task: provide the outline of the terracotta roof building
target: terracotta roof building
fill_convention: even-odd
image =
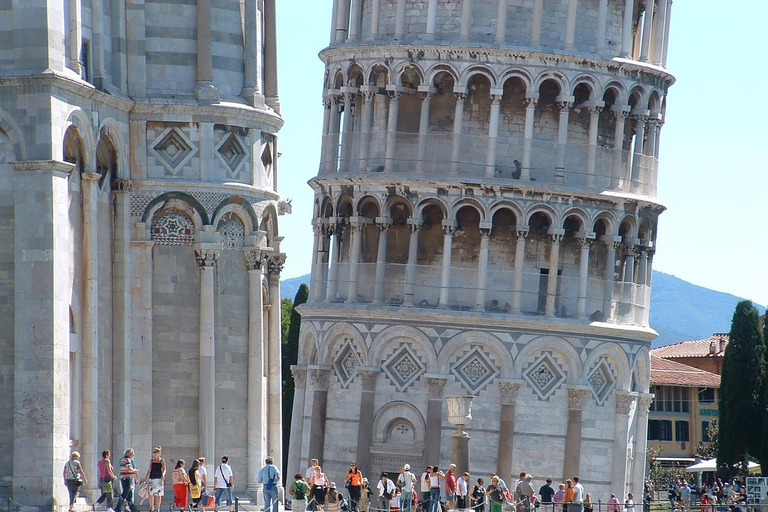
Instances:
[[[717,333],[705,339],[680,342],[651,350],[651,356],[673,361],[698,368],[705,371],[720,375],[722,370],[722,363],[725,350],[728,344],[729,338],[728,333]]]

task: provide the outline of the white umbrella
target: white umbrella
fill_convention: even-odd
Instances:
[[[686,472],[712,472],[716,471],[717,467],[717,461],[716,457],[711,459],[707,459],[695,464],[690,466],[685,469]],[[752,461],[748,461],[748,469],[751,471],[759,469],[760,465]]]

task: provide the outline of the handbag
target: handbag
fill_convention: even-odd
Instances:
[[[110,478],[107,482],[106,478],[102,485],[102,490],[104,494],[109,494],[113,493],[113,483],[111,479]]]
[[[138,485],[137,492],[138,496],[140,497],[142,501],[141,500],[142,504],[144,500],[148,498],[149,494],[149,481],[145,481]]]

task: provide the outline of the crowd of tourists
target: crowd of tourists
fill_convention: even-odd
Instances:
[[[673,481],[667,488],[667,498],[673,511],[678,509],[684,511],[694,507],[703,511],[714,510],[725,510],[725,506],[732,511],[737,512],[747,505],[747,488],[745,482],[737,478],[731,481],[724,481],[720,478],[705,480],[701,486],[697,486],[695,482],[681,478]],[[652,501],[655,490],[652,484],[646,480],[645,487],[645,502]],[[763,496],[760,501],[761,506],[768,505],[768,496]]]
[[[134,500],[134,491],[142,500],[149,498],[149,512],[159,512],[165,491],[166,463],[162,456],[162,447],[154,447],[148,468],[142,479],[134,460],[134,449],[127,449],[119,460],[117,472],[111,461],[111,452],[105,449],[97,466],[98,483],[101,494],[91,507],[95,510],[102,505],[110,512],[122,512],[128,509],[132,512],[139,512]],[[233,512],[233,490],[235,485],[234,474],[227,456],[222,456],[220,465],[213,471],[213,483],[214,495],[210,496],[207,491],[209,480],[205,456],[194,459],[188,468],[185,460],[178,459],[172,472],[173,495],[173,507],[180,510],[191,508],[202,511],[219,507],[224,501]],[[80,460],[80,453],[73,452],[64,467],[63,476],[69,495],[69,511],[73,512],[80,488],[89,482]],[[280,474],[269,456],[258,476],[258,481],[263,484],[265,500],[270,499],[276,503]]]
[[[522,472],[515,483],[509,487],[499,475],[491,474],[487,482],[482,478],[473,479],[468,472],[457,473],[455,464],[451,464],[444,473],[437,465],[429,466],[418,476],[413,473],[409,464],[402,466],[399,474],[381,473],[373,484],[364,476],[353,462],[344,476],[343,483],[346,493],[340,490],[336,482],[330,480],[316,458],[304,474],[298,473],[294,475],[294,482],[286,489],[293,511],[344,512],[454,512],[466,511],[479,512],[501,512],[505,505],[512,505],[516,512],[530,512],[539,505],[553,512],[593,512],[595,504],[576,476],[554,486],[553,480],[548,478],[538,490],[534,487],[532,475]],[[622,502],[614,494],[606,504],[608,512],[635,512],[634,497],[630,492]]]

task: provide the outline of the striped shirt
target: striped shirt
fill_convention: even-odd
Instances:
[[[120,459],[120,478],[130,479],[135,477],[135,464],[132,458],[125,456]]]

